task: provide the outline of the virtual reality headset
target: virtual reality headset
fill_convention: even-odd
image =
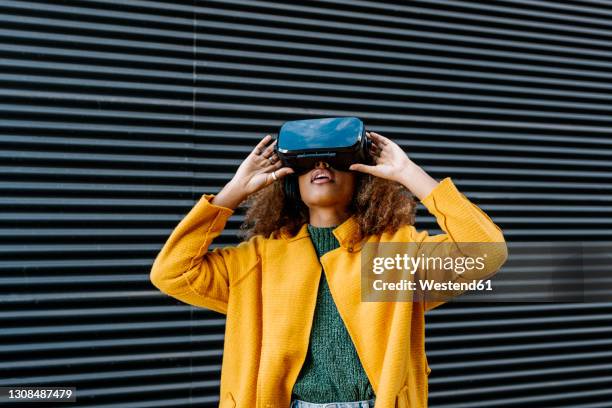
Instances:
[[[332,117],[285,122],[281,127],[278,136],[275,151],[284,165],[292,168],[298,174],[311,170],[318,161],[325,161],[333,168],[343,171],[349,171],[349,166],[354,163],[372,164],[373,160],[370,153],[371,141],[366,135],[366,131],[363,122],[357,117]]]

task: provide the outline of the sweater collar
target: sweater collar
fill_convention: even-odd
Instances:
[[[357,251],[361,249],[362,242],[357,240],[358,224],[353,214],[331,231],[338,240],[340,246],[346,249],[350,252]],[[305,222],[295,236],[291,236],[288,232],[284,231],[280,235],[286,239],[297,239],[311,236],[310,235],[307,228],[308,224]]]

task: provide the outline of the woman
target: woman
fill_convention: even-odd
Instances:
[[[502,249],[489,255],[479,278],[490,277],[505,262],[507,255],[503,233],[487,215],[458,191],[449,177],[438,183],[412,161],[398,145],[380,134],[369,132],[375,165],[352,164],[349,171],[339,171],[320,161],[309,171],[299,174],[281,164],[273,149],[275,143],[269,135],[262,139],[240,166],[235,175],[217,195],[205,194],[175,229],[157,257],[151,272],[151,282],[163,292],[186,303],[211,309],[227,315],[221,382],[220,407],[369,407],[427,407],[429,367],[424,350],[424,313],[444,302],[361,302],[360,283],[360,250],[366,242],[497,242]],[[245,240],[238,245],[208,250],[211,243],[222,231],[235,208],[248,197],[251,201],[242,230]],[[415,195],[434,216],[445,233],[432,236],[414,228]],[[299,197],[285,195],[282,179],[287,176],[299,179]]]

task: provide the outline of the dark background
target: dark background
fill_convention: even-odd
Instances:
[[[156,290],[149,281],[150,265],[171,231],[203,193],[217,193],[258,140],[287,120],[327,116],[359,116],[369,128],[395,140],[437,180],[450,176],[461,191],[502,226],[510,246],[527,241],[610,241],[612,237],[612,1],[407,1],[283,1],[238,0],[174,1],[0,1],[0,288],[0,386],[77,386],[77,407],[217,407],[225,316],[182,304]],[[612,407],[612,303],[453,304],[449,302],[427,316],[427,347],[430,366],[430,406],[439,408],[514,407]],[[244,213],[238,210],[214,245],[233,245]],[[440,233],[435,221],[420,204],[417,229]]]

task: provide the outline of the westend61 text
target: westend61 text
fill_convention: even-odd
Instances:
[[[374,290],[381,291],[387,290],[404,291],[408,290],[411,291],[419,290],[426,291],[451,291],[484,290],[488,291],[492,290],[491,280],[482,280],[467,282],[453,282],[455,281],[440,282],[433,280],[418,280],[419,284],[419,288],[417,288],[417,284],[415,281],[405,280],[401,280],[397,282],[386,282],[382,280],[375,280],[373,283]]]

